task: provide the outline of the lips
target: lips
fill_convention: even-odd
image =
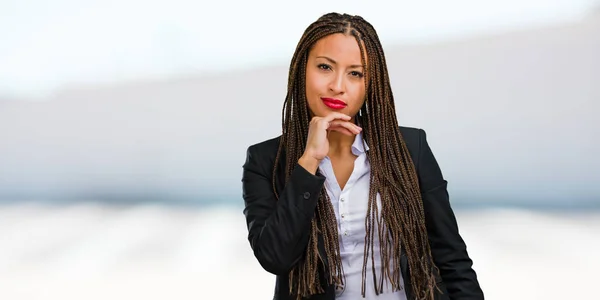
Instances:
[[[338,99],[330,98],[324,98],[322,97],[321,99],[325,105],[329,107],[330,108],[338,110],[341,109],[345,108],[347,105],[346,103]]]

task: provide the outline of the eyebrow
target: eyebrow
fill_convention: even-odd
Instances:
[[[334,60],[328,57],[324,56],[318,56],[315,58],[322,58],[327,60],[333,64],[337,64],[338,63]],[[350,68],[362,68],[365,66],[361,65],[351,65]]]

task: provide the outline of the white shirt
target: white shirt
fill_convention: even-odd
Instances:
[[[362,298],[361,292],[365,237],[365,221],[368,205],[368,199],[370,182],[370,166],[366,154],[369,149],[367,144],[365,149],[361,132],[355,138],[352,148],[353,155],[358,155],[354,164],[354,168],[343,190],[341,190],[334,173],[329,157],[325,157],[320,163],[319,168],[322,174],[326,177],[325,186],[332,203],[338,225],[341,257],[345,276],[345,285],[342,290],[336,290],[336,299],[357,299]],[[406,295],[403,287],[400,291],[392,292],[391,284],[383,282],[384,293],[377,296],[374,289],[371,260],[370,255],[367,262],[365,299],[378,300],[406,300]],[[377,227],[374,227],[374,254],[377,280],[381,280],[380,271],[380,253]],[[380,207],[380,196],[376,195],[379,209]],[[404,284],[401,278],[402,287]]]

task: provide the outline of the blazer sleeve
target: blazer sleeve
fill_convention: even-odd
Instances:
[[[467,252],[466,245],[460,235],[456,219],[450,204],[447,188],[447,182],[443,177],[441,170],[428,144],[425,131],[420,129],[419,137],[420,149],[417,169],[421,189],[428,235],[432,254],[434,262],[439,269],[443,282],[446,286],[450,299],[484,299],[483,293],[479,285],[476,274],[472,267],[472,261]]]
[[[326,177],[312,174],[297,163],[277,200],[274,194],[271,175],[273,166],[269,161],[260,155],[260,151],[251,146],[247,151],[246,160],[243,166],[242,184],[243,196],[245,204],[244,212],[248,229],[248,239],[254,254],[258,261],[265,270],[276,275],[286,275],[303,255],[308,244],[311,222],[313,218],[318,198]]]

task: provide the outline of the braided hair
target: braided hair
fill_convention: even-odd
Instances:
[[[306,29],[298,44],[290,64],[287,93],[282,109],[282,135],[274,165],[273,184],[275,190],[275,171],[281,158],[281,154],[284,149],[286,182],[303,152],[307,141],[310,118],[305,89],[308,54],[314,44],[323,37],[337,33],[353,36],[358,41],[362,61],[366,68],[366,99],[355,120],[363,129],[363,136],[370,149],[366,154],[371,166],[367,216],[365,220],[366,228],[361,292],[365,296],[367,263],[375,264],[373,253],[374,234],[378,235],[380,242],[381,269],[378,275],[373,267],[373,278],[376,294],[383,292],[383,282],[386,278],[395,291],[401,288],[400,260],[402,250],[406,254],[411,275],[411,286],[416,299],[433,299],[436,283],[434,274],[438,271],[432,259],[427,234],[422,200],[416,171],[407,147],[400,133],[383,49],[374,27],[361,17],[345,14],[329,13],[322,16]],[[315,216],[311,222],[310,235],[305,254],[289,273],[290,294],[295,294],[298,299],[323,292],[317,268],[327,259],[328,265],[327,284],[343,285],[344,279],[335,214],[324,186],[318,200]],[[323,239],[326,257],[321,257],[317,248],[319,233]],[[377,206],[377,194],[381,200],[381,206]]]

